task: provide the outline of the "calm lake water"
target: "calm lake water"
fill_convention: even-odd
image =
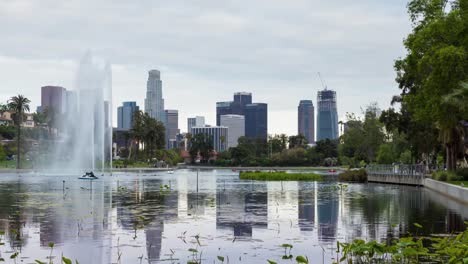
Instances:
[[[220,263],[216,256],[222,256],[231,263],[265,263],[269,259],[282,263],[294,263],[289,260],[281,260],[285,250],[279,246],[285,243],[293,245],[291,254],[308,256],[312,263],[331,263],[335,255],[336,241],[349,241],[355,238],[372,239],[383,241],[417,231],[414,222],[424,226],[423,233],[448,233],[464,230],[464,220],[468,220],[468,206],[457,203],[424,188],[391,185],[369,184],[349,184],[346,190],[337,190],[335,181],[315,182],[255,182],[238,180],[238,173],[227,170],[200,171],[197,191],[197,172],[188,170],[179,170],[172,174],[164,172],[148,174],[117,173],[94,181],[80,180],[75,176],[31,174],[16,175],[10,174],[0,174],[0,231],[5,231],[0,248],[0,256],[12,263],[9,257],[15,251],[20,252],[16,263],[34,263],[35,258],[45,262],[50,254],[49,242],[55,243],[52,253],[57,263],[62,253],[68,258],[77,259],[81,264],[96,263],[186,263],[193,258],[189,249],[196,249],[205,263]]]

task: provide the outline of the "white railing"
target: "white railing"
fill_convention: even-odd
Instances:
[[[387,165],[375,164],[373,165],[369,165],[366,169],[369,174],[386,175],[401,176],[425,176],[429,172],[427,166],[422,164],[403,164]]]

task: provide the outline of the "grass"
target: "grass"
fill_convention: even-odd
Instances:
[[[16,160],[2,160],[4,161],[0,161],[0,169],[15,169],[16,167]],[[21,168],[24,169],[31,169],[32,167],[32,163],[28,160],[24,159],[24,161],[22,158],[21,164]]]
[[[241,171],[239,177],[240,179],[245,180],[273,181],[319,181],[323,179],[321,175],[313,173],[296,173],[278,172],[252,171]]]
[[[464,184],[464,188],[468,188],[468,181],[448,181],[448,183],[459,186],[461,186],[462,182]]]
[[[153,167],[150,163],[139,161],[130,161],[118,160],[114,161],[113,162],[113,167],[115,168],[119,167],[132,168],[148,168]]]
[[[16,168],[16,161],[14,160],[2,160],[4,161],[0,161],[0,168],[7,168],[12,169]]]

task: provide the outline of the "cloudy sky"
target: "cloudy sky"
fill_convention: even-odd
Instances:
[[[4,102],[13,95],[20,93],[32,99],[34,109],[40,102],[40,87],[44,85],[60,85],[73,90],[77,62],[87,50],[112,62],[114,108],[123,101],[136,101],[143,108],[148,69],[161,69],[166,108],[179,110],[181,129],[186,130],[186,117],[203,114],[211,124],[215,124],[215,102],[230,100],[235,91],[252,91],[254,101],[269,103],[269,133],[297,134],[297,106],[300,99],[312,99],[315,106],[317,91],[322,87],[316,73],[320,71],[328,87],[337,91],[339,117],[343,118],[346,112],[361,113],[361,108],[376,100],[382,108],[388,107],[391,96],[398,93],[393,66],[394,60],[404,54],[402,40],[411,29],[406,10],[406,1],[400,0],[222,0],[163,1],[155,0],[39,0],[0,0],[0,101]]]

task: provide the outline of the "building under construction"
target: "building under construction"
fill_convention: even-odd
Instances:
[[[322,140],[327,138],[332,139],[338,139],[338,119],[337,108],[336,91],[326,89],[318,91],[317,100],[317,140]]]

